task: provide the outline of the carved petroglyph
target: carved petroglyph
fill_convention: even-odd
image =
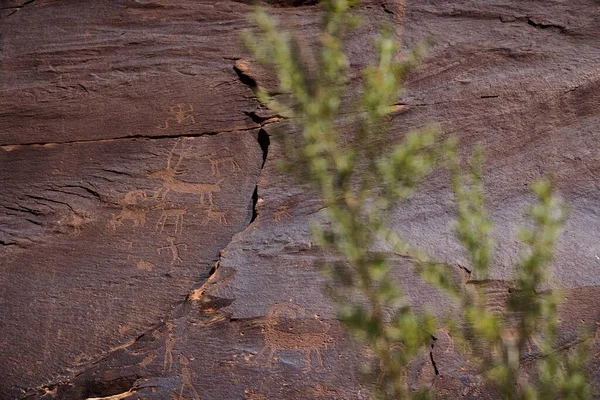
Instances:
[[[169,108],[168,112],[170,115],[165,121],[163,126],[156,127],[163,130],[169,129],[169,122],[173,122],[179,125],[184,125],[185,121],[192,122],[185,125],[195,125],[196,121],[192,113],[194,112],[193,105],[189,104],[186,109],[186,103],[179,103]]]
[[[220,165],[223,164],[230,166],[234,174],[242,170],[239,165],[233,156],[225,155],[220,155],[222,151],[227,151],[229,148],[223,148],[207,156],[208,159],[211,165],[211,176],[220,176]]]
[[[276,222],[280,222],[282,218],[292,218],[291,213],[290,215],[289,211],[291,207],[288,205],[283,205],[274,211],[273,210],[273,215],[274,219]]]
[[[158,231],[163,232],[165,226],[168,222],[170,220],[174,222],[174,233],[181,233],[183,228],[184,216],[187,210],[185,209],[173,208],[170,202],[168,207],[165,203],[162,203],[152,208],[154,210],[161,210],[161,214],[156,224],[155,230]]]
[[[147,211],[142,209],[137,209],[123,208],[118,214],[114,215],[108,222],[108,227],[115,231],[119,227],[124,225],[125,221],[131,221],[133,227],[141,227],[145,226],[147,218]]]
[[[182,368],[182,373],[181,377],[182,381],[182,385],[180,389],[179,396],[180,399],[183,399],[184,392],[187,390],[188,393],[191,393],[193,400],[200,400],[200,396],[196,390],[193,384],[190,370],[189,365],[189,360],[183,355],[179,355],[179,362]]]
[[[144,260],[141,260],[137,262],[136,267],[138,269],[147,271],[151,271],[155,269],[156,267],[154,264],[148,261]]]
[[[139,204],[139,201],[147,198],[147,195],[145,191],[141,190],[134,190],[127,192],[121,200],[119,200],[118,204],[125,207],[128,206],[134,206]]]
[[[174,325],[170,322],[166,322],[167,332],[167,336],[165,340],[165,352],[163,366],[164,371],[170,371],[172,367],[174,360],[173,356],[173,352],[175,344],[175,338],[173,332]]]
[[[266,400],[269,398],[263,393],[257,392],[253,389],[247,387],[244,391],[244,400]]]
[[[152,179],[161,179],[164,185],[156,189],[152,199],[158,199],[159,197],[163,200],[172,188],[170,188],[180,182],[177,177],[185,172],[180,168],[188,149],[184,145],[184,139],[179,139],[167,155],[167,164],[165,169],[156,171],[149,174],[148,177]],[[180,144],[181,144],[179,152],[180,152],[177,162],[173,166],[172,163],[174,154]]]
[[[81,235],[83,226],[92,221],[92,219],[89,213],[78,211],[72,211],[67,218],[62,219],[57,222],[56,227],[56,231],[61,233],[65,233],[70,236],[76,237]]]
[[[221,191],[221,184],[225,179],[221,179],[216,183],[212,184],[206,183],[194,183],[195,187],[194,188],[194,194],[200,194],[200,205],[206,205],[205,199],[205,195],[208,199],[208,203],[210,206],[214,205],[214,200],[213,193]]]
[[[134,190],[126,193],[123,198],[117,202],[122,208],[118,214],[113,214],[111,219],[108,221],[107,226],[114,231],[119,227],[123,226],[126,221],[131,221],[133,227],[141,227],[145,226],[147,219],[147,210],[141,207],[140,206],[140,202],[146,198],[146,193],[142,190]]]
[[[311,317],[303,307],[293,303],[279,303],[272,306],[267,315],[265,326],[263,331],[265,342],[264,346],[254,359],[256,363],[268,350],[269,354],[264,365],[270,368],[277,350],[299,350],[304,352],[306,364],[304,370],[308,371],[312,369],[311,355],[314,351],[317,362],[318,369],[324,368],[321,352],[321,348],[327,348],[329,344],[333,342],[333,338],[327,333],[331,325],[320,320],[317,316]]]
[[[180,256],[180,252],[179,248],[181,247],[185,250],[187,250],[187,244],[183,243],[175,243],[176,238],[171,236],[167,238],[169,245],[157,248],[158,255],[160,255],[162,250],[168,250],[171,252],[172,258],[171,266],[175,265],[177,262],[181,262],[183,261]]]
[[[206,212],[206,217],[204,221],[203,220],[202,225],[205,225],[212,221],[219,223],[221,225],[228,225],[227,217],[226,219],[227,213],[224,211],[219,210],[214,206],[210,206]]]
[[[143,368],[144,368],[151,364],[155,359],[156,359],[157,355],[153,353],[147,356],[141,361],[137,364]]]
[[[175,144],[173,148],[169,153],[167,159],[167,164],[166,168],[152,173],[148,175],[149,178],[162,180],[162,186],[156,189],[152,199],[158,199],[165,201],[167,194],[172,191],[176,193],[199,195],[201,205],[205,205],[207,198],[210,205],[214,204],[213,194],[221,191],[221,185],[224,179],[222,179],[215,183],[209,183],[187,182],[176,178],[184,172],[179,169],[189,148],[183,146],[184,141],[180,139]],[[181,148],[179,151],[179,158],[174,166],[171,165],[175,151],[181,142]]]

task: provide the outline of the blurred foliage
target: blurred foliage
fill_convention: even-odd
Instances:
[[[476,149],[467,168],[460,164],[454,139],[442,139],[436,126],[407,133],[399,144],[389,145],[390,116],[402,106],[396,105],[406,73],[417,64],[426,46],[418,46],[400,58],[399,45],[391,28],[384,25],[375,45],[379,61],[363,70],[361,94],[353,109],[351,123],[341,119],[342,100],[349,81],[349,62],[343,48],[344,34],[358,22],[350,12],[356,1],[328,0],[321,2],[323,17],[319,39],[320,46],[312,64],[303,59],[300,43],[277,26],[273,18],[258,7],[250,18],[257,28],[244,32],[244,41],[256,60],[272,66],[277,74],[280,90],[290,95],[288,101],[278,101],[258,85],[254,92],[262,103],[297,126],[303,132],[300,138],[288,139],[287,156],[296,173],[319,190],[331,221],[328,227],[314,226],[313,233],[319,245],[341,256],[342,262],[325,268],[331,283],[327,289],[337,306],[339,318],[356,338],[367,345],[377,360],[368,371],[375,399],[427,399],[435,396],[428,387],[414,388],[407,381],[408,364],[429,349],[440,321],[427,312],[416,312],[406,302],[400,286],[393,279],[390,262],[383,253],[372,251],[376,243],[386,242],[395,252],[409,259],[424,280],[447,293],[461,305],[462,314],[444,321],[456,340],[462,343],[468,357],[479,362],[478,366],[504,399],[583,399],[591,397],[584,373],[584,349],[568,357],[553,349],[558,325],[556,298],[552,294],[539,292],[540,286],[545,282],[555,243],[566,217],[565,208],[547,180],[531,185],[538,202],[528,211],[532,222],[519,233],[525,249],[515,267],[514,288],[506,305],[517,321],[509,321],[487,311],[484,287],[476,284],[476,293],[467,290],[449,267],[412,246],[386,224],[390,211],[413,195],[419,184],[435,168],[448,168],[457,206],[455,231],[470,260],[473,280],[485,282],[489,273],[493,243],[490,236],[492,225],[485,208],[481,149]],[[542,337],[537,376],[523,382],[519,368],[523,349],[537,337]]]

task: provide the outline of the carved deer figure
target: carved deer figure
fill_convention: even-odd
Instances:
[[[241,171],[241,169],[239,165],[233,156],[226,156],[228,155],[219,156],[219,152],[228,150],[227,148],[223,148],[219,150],[209,155],[208,154],[208,159],[211,165],[211,176],[220,176],[220,170],[219,168],[220,164],[224,164],[229,163],[234,173]]]
[[[300,350],[304,352],[306,363],[305,370],[311,370],[312,366],[311,353],[314,352],[318,364],[318,368],[323,368],[323,362],[320,349],[327,348],[329,344],[333,342],[333,338],[327,333],[331,326],[315,318],[306,317],[306,310],[303,308],[293,303],[279,303],[272,306],[266,317],[266,322],[264,330],[265,345],[256,356],[255,360],[261,358],[268,349],[269,353],[265,366],[271,366],[276,350]],[[289,323],[285,324],[286,318]]]
[[[120,212],[116,215],[113,214],[113,217],[108,221],[108,225],[113,231],[124,224],[128,220],[132,222],[133,227],[145,226],[147,211],[139,207],[139,201],[146,198],[146,193],[142,190],[134,190],[126,193],[122,199],[117,202],[122,208]]]
[[[207,224],[211,221],[217,221],[221,225],[227,225],[228,223],[226,216],[226,212],[224,211],[219,210],[213,206],[210,206],[206,213],[207,216],[203,222],[202,225],[206,225]]]
[[[202,183],[181,181],[177,177],[184,173],[179,169],[188,149],[182,147],[178,160],[173,166],[171,165],[174,153],[180,143],[184,142],[180,140],[175,143],[173,148],[169,153],[167,159],[167,164],[166,168],[152,173],[148,175],[149,178],[162,180],[162,186],[157,189],[153,195],[153,199],[159,199],[164,201],[168,193],[172,191],[178,193],[199,195],[201,205],[205,205],[207,198],[210,205],[214,205],[213,193],[221,191],[221,184],[224,180],[224,178],[215,183]]]
[[[119,227],[123,225],[125,221],[129,220],[132,221],[133,227],[141,227],[145,226],[146,222],[146,212],[147,211],[143,210],[124,208],[116,215],[114,215],[112,219],[108,221],[108,225],[112,230],[116,230]]]
[[[169,219],[173,219],[175,224],[175,229],[174,233],[182,232],[184,217],[187,209],[180,209],[172,208],[172,203],[167,203],[170,204],[170,208],[166,208],[166,203],[161,203],[151,208],[154,210],[161,210],[161,215],[158,220],[156,224],[155,230],[159,230],[159,227],[162,234],[165,226]]]

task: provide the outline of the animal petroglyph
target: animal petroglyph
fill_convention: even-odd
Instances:
[[[81,235],[83,226],[90,222],[92,219],[89,213],[77,211],[72,211],[67,218],[62,219],[58,221],[56,225],[57,227],[56,231],[61,233],[65,233],[71,236],[77,237]]]
[[[137,209],[123,208],[118,214],[114,215],[108,223],[108,226],[114,231],[119,227],[124,225],[125,221],[131,221],[133,227],[141,227],[145,226],[147,220],[146,216],[148,212],[142,209]]]
[[[263,393],[257,392],[253,389],[247,387],[244,391],[244,400],[266,400],[269,398]]]
[[[160,255],[162,250],[169,250],[172,255],[172,261],[170,265],[172,266],[179,262],[183,261],[180,256],[180,252],[179,248],[181,247],[185,250],[187,250],[187,244],[183,243],[175,243],[176,237],[168,237],[167,240],[169,243],[169,245],[157,248],[158,255]]]
[[[148,271],[153,271],[156,266],[152,263],[148,261],[144,260],[141,260],[137,262],[136,267],[138,269]]]
[[[213,193],[221,192],[221,185],[224,179],[222,179],[215,183],[207,183],[189,182],[178,179],[178,176],[184,173],[180,168],[182,163],[189,148],[184,148],[182,139],[179,139],[169,153],[167,159],[167,164],[166,168],[152,173],[148,175],[149,178],[162,180],[162,185],[154,192],[153,199],[159,199],[165,201],[167,194],[172,191],[176,193],[199,195],[201,205],[205,205],[207,198],[210,205],[213,205]],[[180,143],[179,157],[175,165],[172,165],[174,153]]]
[[[291,214],[287,211],[291,210],[289,205],[283,205],[276,209],[273,213],[273,217],[276,222],[280,222],[283,217],[288,218],[292,218]]]
[[[112,218],[109,220],[107,226],[114,231],[119,227],[124,225],[125,221],[131,221],[133,227],[141,227],[145,226],[147,219],[147,211],[139,206],[140,201],[147,198],[144,190],[134,190],[126,193],[118,203],[122,208],[118,214],[113,214]]]
[[[161,214],[156,224],[155,230],[162,233],[166,224],[171,219],[174,223],[174,233],[181,233],[183,228],[184,216],[186,212],[186,209],[170,208],[166,208],[166,204],[162,203],[152,208],[155,210],[160,208]]]
[[[227,215],[225,211],[218,210],[218,209],[213,206],[210,206],[208,210],[206,212],[206,217],[202,224],[202,225],[206,225],[207,224],[211,221],[215,221],[221,225],[228,225],[228,222],[226,216]]]
[[[163,126],[158,126],[157,128],[165,130],[169,128],[169,122],[173,122],[179,125],[184,125],[185,121],[192,122],[185,125],[195,125],[196,123],[195,119],[192,113],[194,112],[193,105],[190,104],[186,110],[186,103],[179,103],[169,108],[168,113],[171,115],[165,121]]]
[[[118,204],[125,207],[125,206],[129,206],[138,205],[140,200],[146,199],[147,195],[145,191],[141,190],[134,190],[127,192],[121,200],[119,200]]]
[[[206,183],[194,183],[195,187],[194,190],[194,194],[200,194],[200,205],[205,205],[206,204],[205,200],[206,196],[208,199],[208,203],[210,206],[214,205],[214,200],[213,193],[222,191],[220,186],[224,179],[220,179],[217,183],[212,184]]]
[[[179,355],[179,362],[182,368],[182,373],[181,377],[182,381],[182,385],[179,394],[179,398],[182,399],[184,398],[183,395],[187,388],[188,389],[188,393],[192,392],[191,393],[193,400],[200,400],[200,396],[196,390],[193,384],[190,370],[189,365],[189,360],[183,355]]]
[[[321,348],[327,348],[329,344],[333,342],[333,338],[327,333],[330,328],[330,324],[321,321],[316,317],[309,317],[305,309],[293,303],[279,303],[272,306],[267,315],[263,332],[265,341],[265,345],[255,357],[256,362],[269,350],[265,366],[271,367],[276,350],[299,350],[304,352],[306,364],[304,371],[312,370],[311,355],[314,351],[319,370],[324,367],[321,352]]]
[[[236,173],[242,170],[239,165],[233,156],[225,155],[220,155],[220,151],[227,151],[227,148],[223,148],[216,152],[208,155],[208,159],[211,165],[211,176],[220,176],[220,165],[223,164],[227,165],[228,163],[231,168],[233,173]]]

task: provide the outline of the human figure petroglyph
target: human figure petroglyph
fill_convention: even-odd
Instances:
[[[223,148],[207,156],[208,159],[211,165],[211,176],[220,176],[220,164],[229,164],[232,169],[232,173],[236,173],[242,170],[239,165],[233,156],[225,155],[220,155],[222,151],[227,151],[229,148]]]
[[[309,317],[305,309],[293,303],[279,303],[272,306],[267,315],[263,332],[265,340],[265,344],[261,350],[255,357],[256,362],[269,350],[265,366],[271,367],[276,350],[299,350],[304,352],[306,364],[304,370],[308,371],[312,369],[311,355],[314,351],[319,370],[324,367],[321,352],[321,348],[327,348],[329,344],[333,342],[333,338],[327,333],[330,328],[330,324],[321,321],[316,317]],[[290,323],[285,324],[286,318]]]
[[[162,180],[162,186],[157,189],[152,198],[155,200],[165,201],[167,194],[172,191],[178,193],[199,195],[201,205],[205,205],[207,198],[210,205],[214,204],[213,193],[221,192],[221,185],[224,180],[224,178],[215,183],[208,183],[188,182],[178,179],[178,176],[184,173],[180,168],[186,154],[189,149],[183,146],[183,140],[178,140],[169,153],[167,159],[167,164],[166,168],[152,173],[148,175],[149,178]],[[174,153],[181,142],[181,147],[178,161],[173,166],[172,164]]]
[[[185,250],[187,250],[187,244],[183,243],[175,243],[176,238],[171,236],[167,238],[169,245],[157,248],[158,255],[160,255],[162,250],[169,250],[172,255],[172,259],[171,266],[175,265],[175,263],[183,261],[180,256],[180,252],[179,247],[181,247]]]
[[[166,322],[167,332],[167,336],[165,340],[165,352],[163,366],[164,371],[170,371],[172,367],[174,360],[173,356],[173,352],[175,344],[175,340],[173,332],[174,325],[170,322]]]
[[[183,125],[187,121],[191,121],[191,125],[195,125],[196,123],[194,116],[191,114],[194,112],[193,105],[189,104],[188,108],[186,109],[186,103],[179,103],[175,105],[170,107],[168,111],[171,116],[166,119],[164,127],[158,126],[157,128],[164,130],[169,129],[169,121],[174,122],[179,125]]]
[[[190,370],[189,365],[189,360],[183,355],[179,355],[179,362],[182,368],[182,373],[181,377],[182,381],[182,385],[180,390],[179,397],[181,399],[185,398],[183,396],[185,390],[188,389],[191,393],[194,400],[200,400],[200,395],[196,390],[193,384]]]
[[[227,213],[224,211],[219,210],[213,205],[211,205],[206,211],[206,217],[202,224],[203,225],[205,225],[212,221],[218,222],[221,225],[228,225],[227,217],[226,219]]]
[[[161,234],[163,231],[165,226],[170,219],[174,221],[175,228],[174,229],[174,233],[181,233],[183,228],[184,216],[187,210],[185,209],[172,208],[172,203],[167,203],[169,204],[168,209],[166,203],[162,203],[152,208],[154,210],[161,210],[161,215],[158,220],[155,227],[156,232],[160,229]]]

